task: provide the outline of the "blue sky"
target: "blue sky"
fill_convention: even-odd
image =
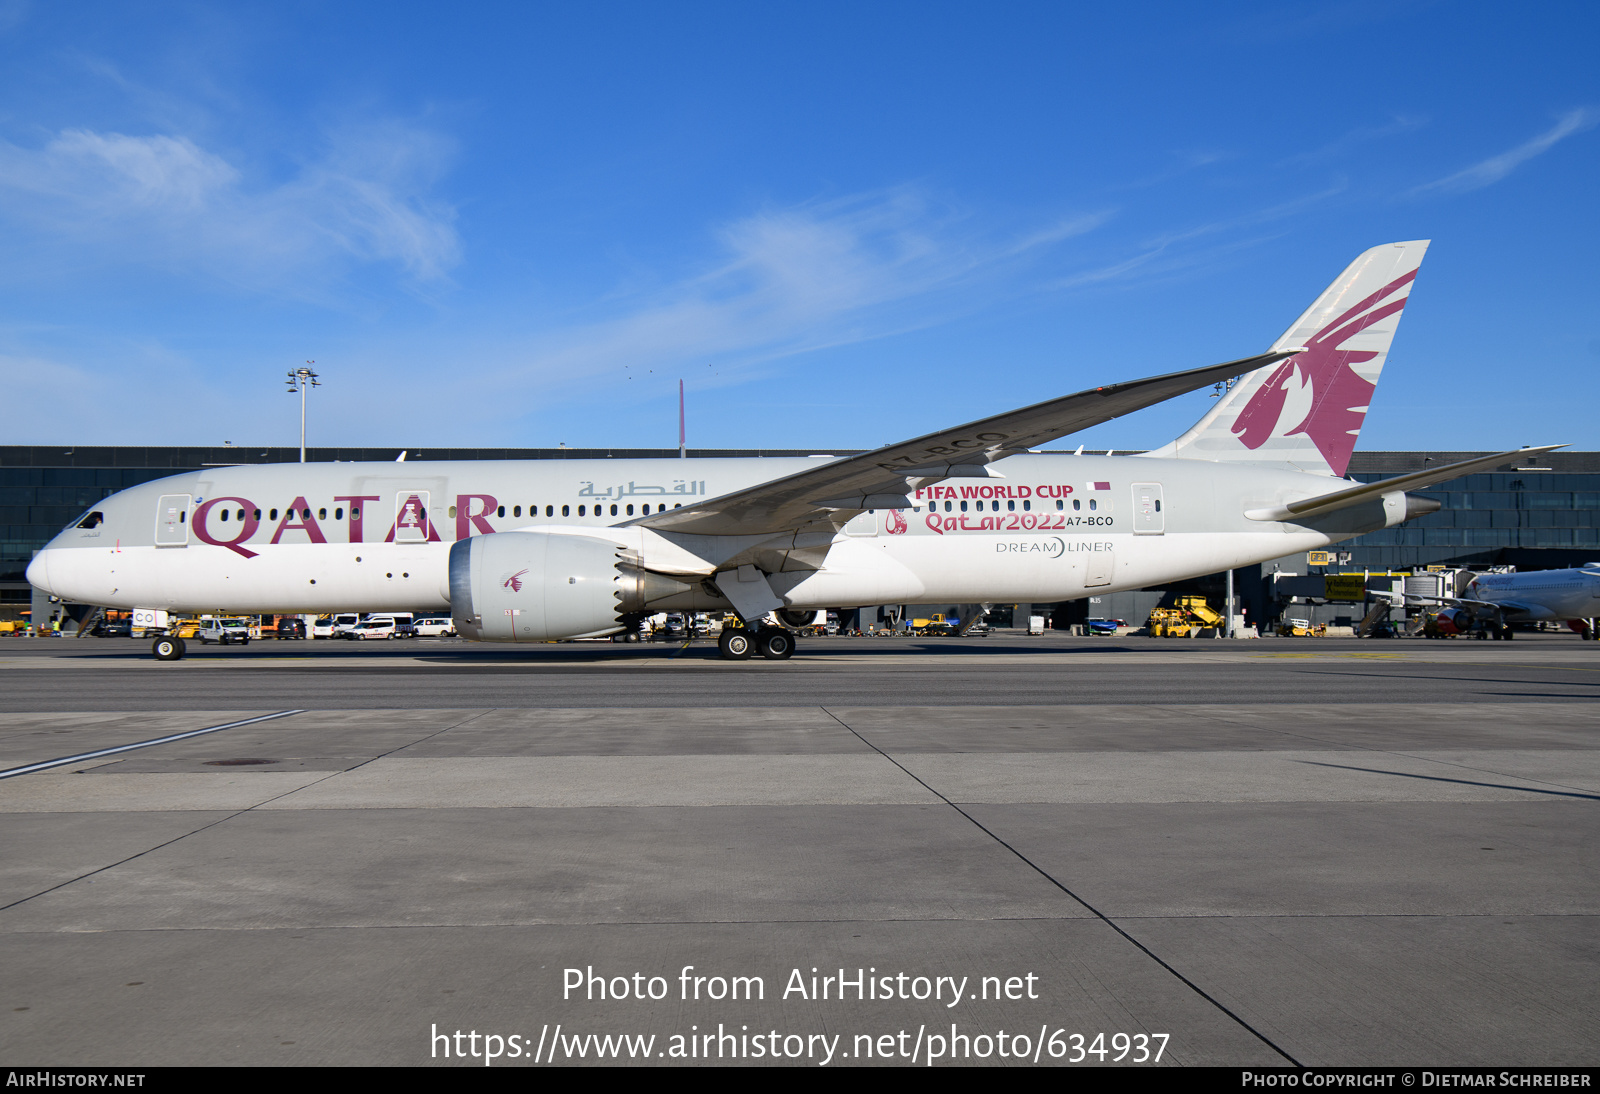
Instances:
[[[1594,450],[1600,354],[1598,6],[1591,3],[1073,3],[53,4],[0,0],[0,356],[8,397],[6,443],[296,443],[298,401],[284,394],[283,372],[311,358],[326,383],[312,395],[311,443],[349,445],[674,446],[677,379],[687,383],[692,446],[867,447],[1098,384],[1228,360],[1264,349],[1356,253],[1381,241],[1434,239],[1360,442],[1361,449],[1477,449],[1560,442]],[[1199,393],[1072,438],[1093,448],[1151,448],[1181,431],[1207,408]]]

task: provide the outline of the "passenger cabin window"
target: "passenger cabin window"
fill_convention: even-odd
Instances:
[[[341,507],[335,509],[335,520],[341,520],[344,518],[344,509]]]
[[[327,512],[326,508],[319,508],[318,513],[318,520],[327,520]]]
[[[561,515],[565,517],[570,515],[570,509],[569,505],[563,505],[561,508]]]
[[[553,505],[547,505],[545,510],[545,514],[547,517],[554,516],[553,512],[554,508]]]
[[[1081,510],[1081,499],[1074,499],[1072,505],[1074,511],[1078,511]]]
[[[104,519],[104,514],[99,511],[93,511],[88,514],[77,523],[76,527],[82,529],[91,529],[97,527]]]
[[[634,506],[630,503],[626,508],[626,515],[632,516],[634,512]]]
[[[581,504],[578,508],[578,516],[582,517],[586,515],[586,506]]]
[[[610,515],[618,515],[618,506],[615,504],[610,504]]]
[[[261,519],[262,511],[258,508],[252,511],[253,515],[253,519],[258,521]]]
[[[1056,507],[1057,511],[1064,510],[1065,502],[1060,499],[1056,499]]]
[[[1091,511],[1098,509],[1098,504],[1097,499],[1090,499],[1089,503],[1089,507]]]
[[[522,512],[521,505],[513,506],[513,517],[520,517]]]
[[[505,506],[501,505],[497,507],[497,517],[504,518],[506,514],[506,510]]]
[[[274,508],[270,510],[269,519],[275,521],[278,519],[278,509]]]

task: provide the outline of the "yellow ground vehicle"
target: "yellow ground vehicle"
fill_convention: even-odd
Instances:
[[[956,623],[948,620],[942,613],[934,613],[931,618],[921,619],[911,619],[910,624],[910,633],[920,636],[946,636],[955,634]]]
[[[1210,608],[1204,596],[1186,595],[1177,597],[1175,608],[1157,608],[1151,614],[1148,621],[1149,634],[1153,637],[1195,637],[1204,628],[1221,629],[1224,625],[1223,615]]]

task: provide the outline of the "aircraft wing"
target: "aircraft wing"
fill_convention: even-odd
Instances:
[[[1096,388],[923,436],[860,455],[834,460],[785,478],[629,522],[658,531],[707,535],[778,534],[824,523],[835,529],[860,510],[912,507],[906,492],[952,477],[998,477],[987,465],[1075,432],[1285,359],[1302,350],[1291,348],[1216,365]]]
[[[1542,606],[1516,601],[1487,601],[1468,598],[1446,597],[1409,593],[1376,593],[1378,597],[1388,598],[1391,602],[1420,601],[1464,609],[1475,616],[1487,616],[1497,619],[1555,619],[1554,613]]]

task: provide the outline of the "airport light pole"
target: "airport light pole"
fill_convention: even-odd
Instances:
[[[300,463],[306,463],[306,394],[310,387],[321,386],[317,373],[310,368],[314,361],[307,361],[305,366],[287,372],[288,393],[293,394],[297,392],[301,395],[300,420]]]

